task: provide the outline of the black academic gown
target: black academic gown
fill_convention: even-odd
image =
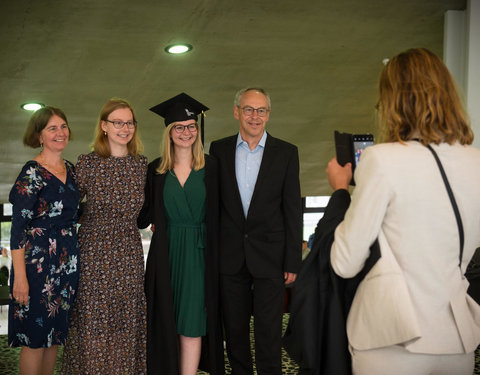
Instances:
[[[324,215],[317,226],[311,252],[305,260],[293,287],[289,323],[283,339],[283,346],[289,354],[299,365],[300,369],[299,374],[324,375],[352,375],[351,359],[348,349],[348,339],[346,333],[346,320],[358,284],[380,256],[377,241],[371,248],[372,254],[368,259],[364,268],[358,275],[350,279],[344,279],[336,275],[330,264],[330,251],[334,238],[334,230],[343,219],[350,202],[350,196],[347,190],[338,190],[332,195]]]
[[[148,164],[147,179],[145,190],[145,202],[138,219],[138,227],[144,228],[153,223],[155,228],[152,238],[146,266],[145,283],[145,290],[147,302],[147,371],[149,375],[158,374],[174,375],[179,373],[178,362],[179,358],[177,337],[173,304],[173,298],[170,282],[169,255],[168,251],[167,222],[163,197],[163,192],[166,174],[157,174],[155,170],[159,166],[161,158],[159,158]],[[219,309],[218,267],[218,181],[217,162],[213,157],[206,155],[205,182],[207,194],[206,209],[205,293],[205,298],[207,313],[207,334],[202,339],[202,354],[199,368],[212,374],[224,374],[224,360]]]

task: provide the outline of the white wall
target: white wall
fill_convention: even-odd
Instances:
[[[466,64],[466,60],[467,34],[466,36],[467,22],[466,11],[460,11],[452,10],[446,12],[445,16],[444,35],[444,51],[443,60],[449,69],[459,87],[461,93],[466,103],[466,81],[465,76],[467,67]]]
[[[467,0],[467,9],[464,11],[447,11],[445,15],[444,42],[444,61],[454,77],[464,98],[471,122],[475,135],[475,139],[474,144],[480,148],[480,0]]]
[[[468,55],[466,76],[468,77],[466,86],[467,90],[467,107],[476,138],[474,144],[478,147],[480,147],[480,0],[468,0],[467,4],[467,49]]]

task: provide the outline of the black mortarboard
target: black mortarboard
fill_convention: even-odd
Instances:
[[[185,93],[182,93],[165,101],[149,109],[165,119],[165,126],[177,121],[183,121],[193,119],[197,122],[197,116],[201,114],[201,138],[203,143],[204,133],[204,112],[210,109]]]

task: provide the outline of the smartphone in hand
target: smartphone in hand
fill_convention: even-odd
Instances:
[[[365,148],[374,144],[374,138],[372,134],[359,134],[341,133],[335,130],[334,134],[336,151],[337,160],[340,165],[344,166],[345,164],[350,162],[352,165],[352,172],[354,171],[360,160],[361,154]],[[349,185],[355,185],[353,177]]]

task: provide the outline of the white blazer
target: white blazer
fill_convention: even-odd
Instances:
[[[416,141],[410,141],[403,145],[399,143],[380,144],[366,149],[355,172],[356,187],[353,193],[351,204],[342,223],[337,227],[331,253],[331,264],[337,274],[345,278],[353,277],[361,270],[369,253],[369,247],[378,237],[382,257],[359,285],[347,321],[347,331],[349,342],[355,349],[362,350],[400,344],[412,352],[437,354],[466,353],[474,351],[480,342],[480,307],[466,293],[468,283],[463,274],[476,248],[480,246],[480,150],[470,146],[441,144],[433,147],[439,156],[453,191],[463,223],[465,240],[461,271],[459,267],[459,237],[456,219],[435,159],[428,149]]]

